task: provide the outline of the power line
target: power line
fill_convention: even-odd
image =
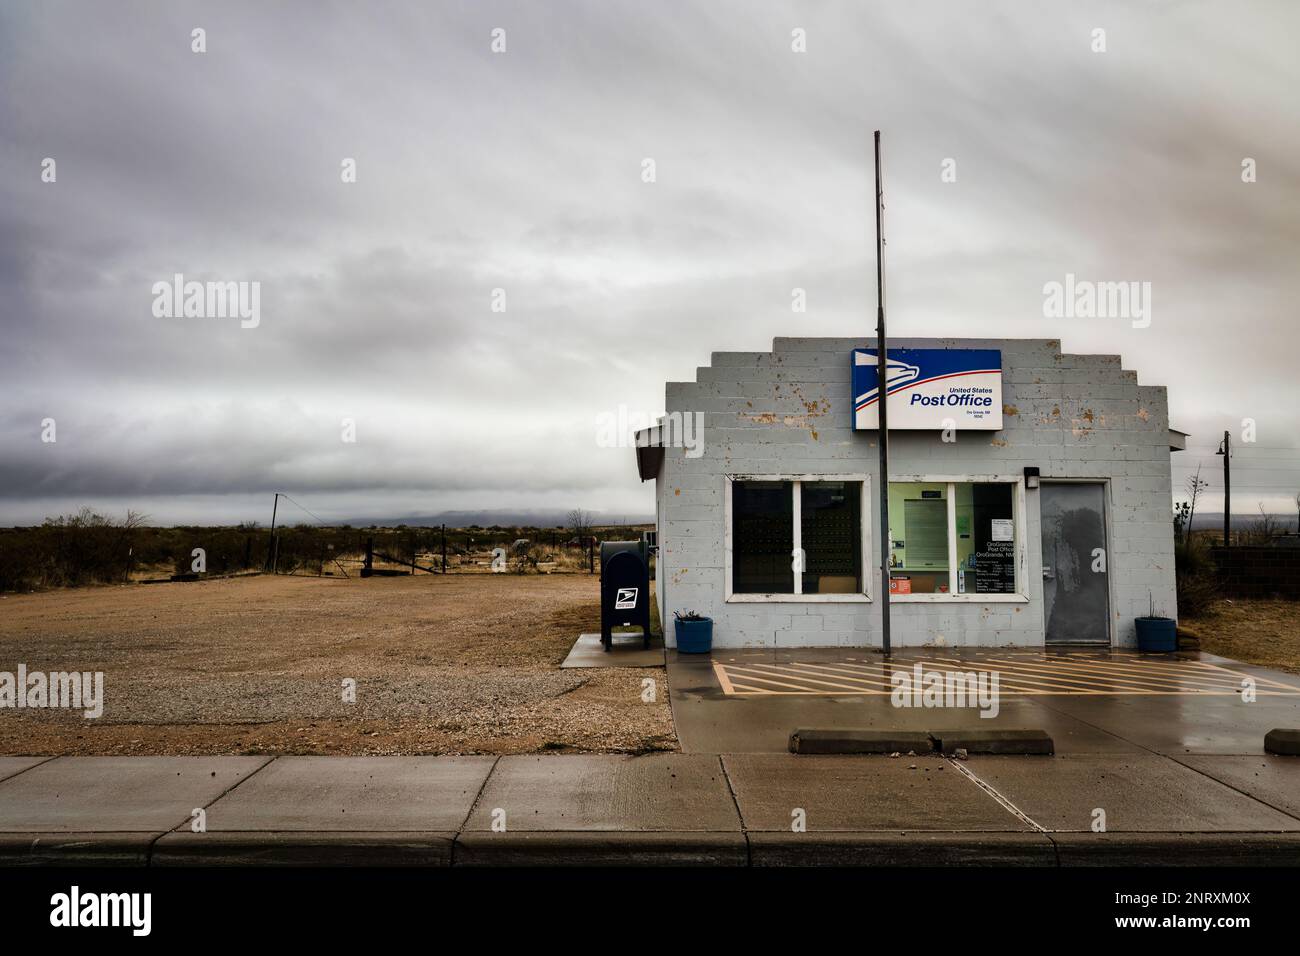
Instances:
[[[294,504],[302,510],[313,517],[317,522],[323,526],[330,526],[327,522],[286,493],[281,492],[279,495]]]

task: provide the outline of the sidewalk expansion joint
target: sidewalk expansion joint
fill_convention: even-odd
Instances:
[[[954,768],[987,794],[1006,810],[1015,816],[1032,829],[1040,833],[1047,834],[1047,830],[1031,818],[995,788],[979,777],[959,760],[954,758],[945,758]]]
[[[496,755],[475,796],[464,818],[456,829],[453,845],[464,832],[465,828],[480,804],[484,793],[501,760],[501,755]]]
[[[28,772],[55,760],[59,759],[61,755],[50,755],[29,766],[22,769],[0,779],[0,784],[16,778]]]
[[[729,792],[736,810],[741,834],[744,838],[746,850],[746,866],[753,866],[753,848],[739,803],[737,794],[726,767],[726,762],[723,754],[718,754],[718,761]]]
[[[277,760],[278,755],[272,755],[248,774],[232,784],[203,806],[204,812],[217,802]],[[162,838],[175,831],[194,815],[190,814],[173,826],[153,837],[145,850],[145,867],[153,866],[153,856],[156,845]]]

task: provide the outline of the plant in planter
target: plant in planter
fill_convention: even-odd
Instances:
[[[711,651],[713,620],[692,610],[685,613],[674,611],[674,623],[677,649],[679,653],[707,653]]]
[[[1149,591],[1149,616],[1136,618],[1136,628],[1138,648],[1140,652],[1171,652],[1177,650],[1176,620],[1156,613],[1153,596]]]

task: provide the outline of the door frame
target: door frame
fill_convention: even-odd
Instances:
[[[1042,514],[1041,497],[1038,503],[1038,581],[1043,627],[1043,647],[1084,647],[1097,648],[1106,647],[1112,649],[1117,646],[1118,624],[1116,616],[1112,612],[1116,606],[1115,579],[1112,544],[1114,539],[1112,523],[1113,512],[1111,479],[1107,477],[1042,477],[1040,481],[1040,487],[1052,484],[1092,484],[1102,486],[1103,527],[1107,572],[1107,642],[1060,643],[1049,645],[1046,639],[1047,613],[1045,592],[1042,588]]]

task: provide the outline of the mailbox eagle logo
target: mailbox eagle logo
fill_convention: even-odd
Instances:
[[[619,588],[617,592],[615,606],[615,610],[632,609],[636,609],[639,588]]]

